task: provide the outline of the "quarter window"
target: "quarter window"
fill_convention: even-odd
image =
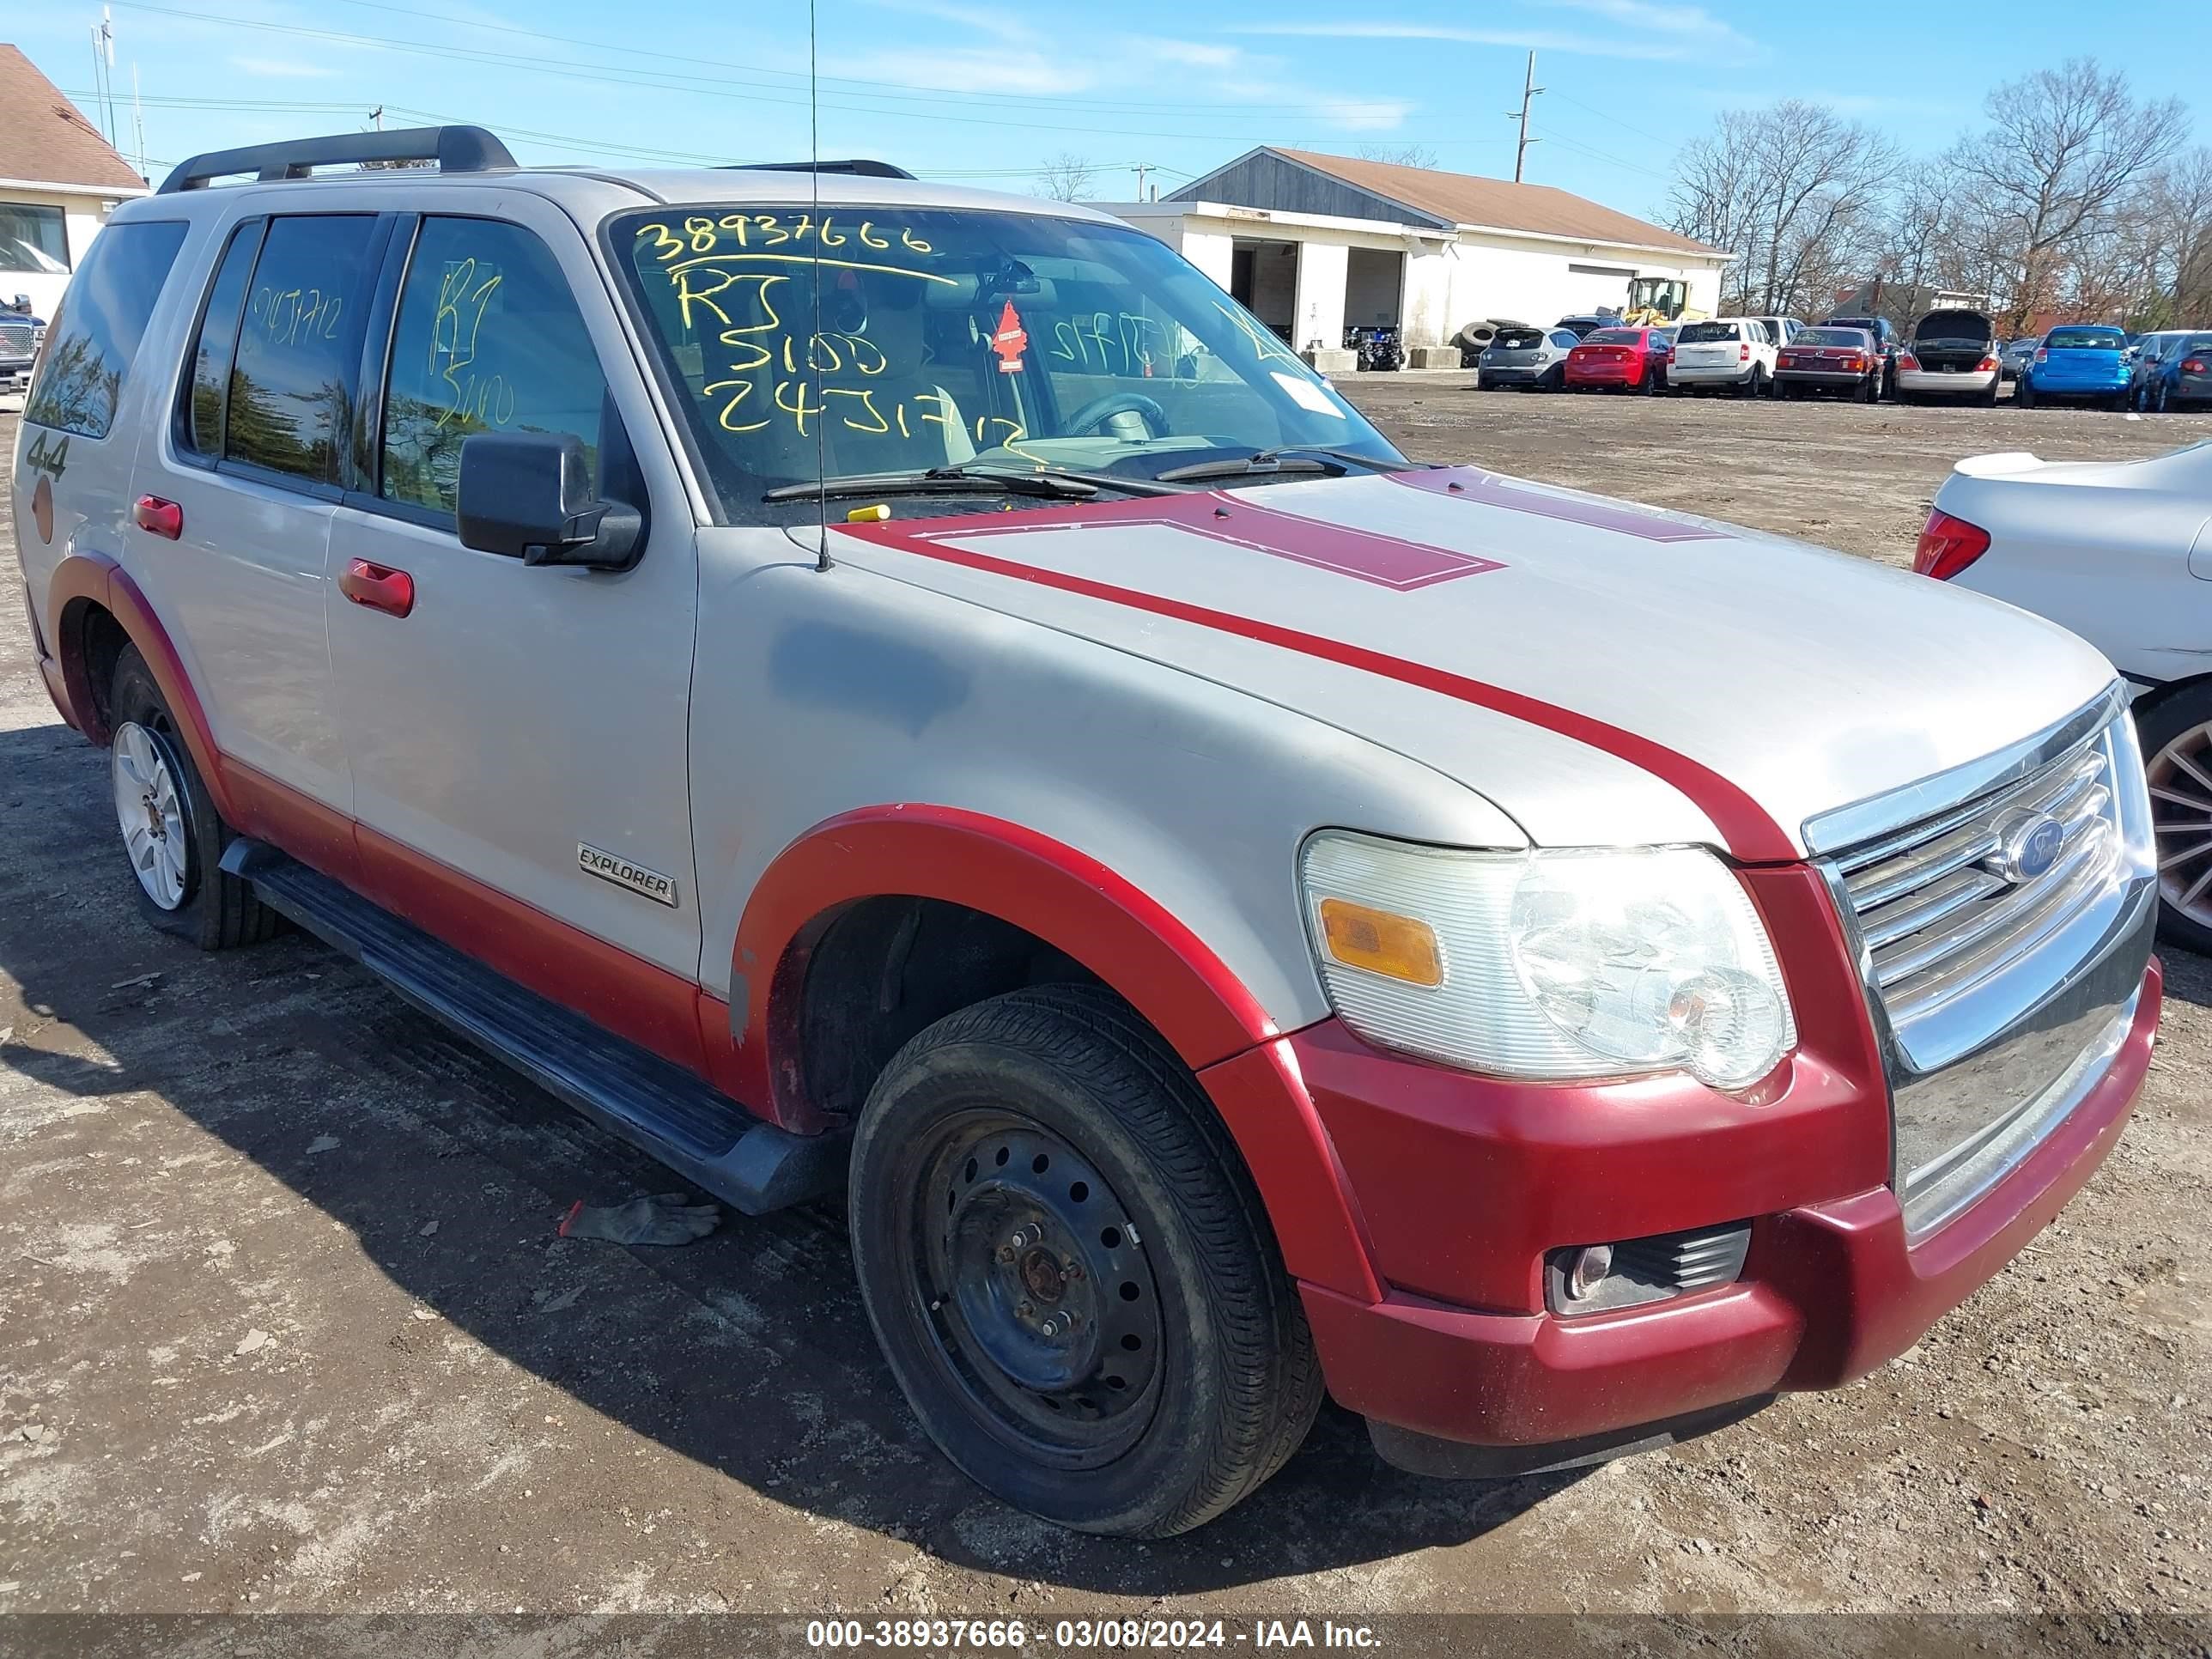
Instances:
[[[114,418],[124,380],[187,229],[181,221],[155,221],[111,226],[100,234],[70,285],[30,395],[24,419],[33,423],[94,439],[106,437]]]
[[[190,361],[191,368],[178,437],[179,447],[213,460],[222,455],[224,410],[247,284],[261,236],[262,222],[255,219],[236,228],[215,279]]]
[[[377,221],[368,214],[280,217],[271,221],[246,293],[224,422],[224,457],[318,484],[337,485],[357,386],[362,324],[373,278],[370,251]]]
[[[605,380],[579,308],[556,260],[538,237],[519,227],[494,221],[434,216],[424,219],[401,290],[383,416],[380,493],[386,499],[449,514],[453,509],[462,444],[473,434],[498,431],[577,435],[584,442],[596,486]]]

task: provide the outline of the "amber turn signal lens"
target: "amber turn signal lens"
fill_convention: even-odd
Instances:
[[[1443,978],[1440,949],[1433,929],[1419,921],[1334,898],[1322,899],[1319,909],[1324,943],[1329,955],[1339,963],[1412,984],[1432,988],[1442,985]]]

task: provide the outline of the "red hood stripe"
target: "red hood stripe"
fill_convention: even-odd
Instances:
[[[1533,696],[1370,649],[1256,619],[949,545],[981,534],[1015,533],[1025,526],[951,524],[925,530],[911,520],[833,526],[871,544],[1212,629],[1366,672],[1521,720],[1612,755],[1667,782],[1695,804],[1720,831],[1733,854],[1747,862],[1790,862],[1799,856],[1789,837],[1751,795],[1711,769],[1644,736]],[[1048,509],[1053,526],[1158,520],[1160,501]],[[1246,514],[1249,503],[1210,492],[1187,499],[1206,501],[1207,514]],[[1043,514],[1026,514],[1027,526],[1044,532]]]

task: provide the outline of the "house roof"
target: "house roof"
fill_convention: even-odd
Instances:
[[[1722,250],[1553,186],[1506,181],[1428,168],[1267,146],[1268,152],[1453,226],[1483,228],[1727,258]]]
[[[66,186],[143,191],[145,182],[17,46],[0,42],[0,178]]]

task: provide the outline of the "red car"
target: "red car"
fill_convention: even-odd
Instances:
[[[1601,386],[1653,392],[1662,384],[1670,344],[1663,330],[1639,327],[1611,327],[1594,331],[1570,352],[1565,368],[1565,385],[1571,390]]]

